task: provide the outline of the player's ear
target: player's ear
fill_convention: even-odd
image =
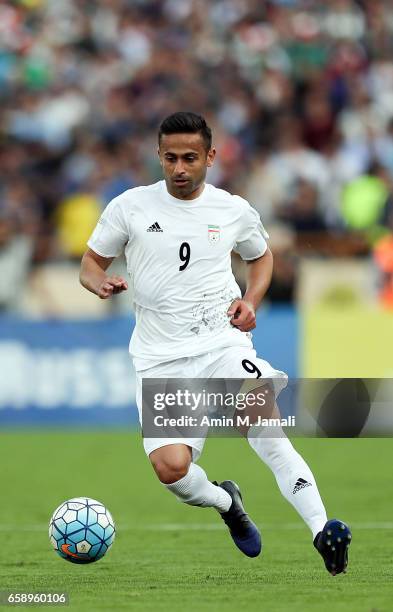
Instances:
[[[160,164],[162,167],[162,162],[160,154],[160,149],[158,146],[157,151],[157,153],[159,158]]]
[[[208,152],[207,157],[207,167],[211,167],[213,165],[216,154],[216,150],[213,146]]]

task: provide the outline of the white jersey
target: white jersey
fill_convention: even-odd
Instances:
[[[136,325],[130,343],[130,350],[136,370],[142,370],[158,363],[201,354],[232,345],[251,346],[251,334],[242,332],[231,324],[227,312],[231,302],[242,295],[231,270],[231,251],[236,250],[244,260],[254,260],[265,253],[267,236],[257,212],[243,199],[207,183],[200,197],[190,200],[178,199],[169,194],[164,180],[152,185],[134,188],[126,191],[111,201],[104,211],[88,243],[89,247],[99,255],[109,258],[119,256],[124,249],[133,292]]]

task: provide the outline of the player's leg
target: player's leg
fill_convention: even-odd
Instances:
[[[180,437],[176,438],[162,437],[164,438],[144,437],[143,445],[159,480],[180,500],[187,504],[205,507],[213,507],[222,512],[227,511],[231,504],[231,499],[228,493],[212,484],[208,479],[204,470],[193,462],[193,453],[197,458],[203,449],[204,439],[200,438],[189,440]],[[180,371],[186,374],[190,367],[189,360],[184,359],[157,365],[136,375],[137,384],[136,393],[136,398],[141,424],[143,420],[143,410],[151,410],[150,405],[146,406],[142,393],[142,379],[157,378],[170,378]],[[181,360],[181,364],[176,362]]]
[[[324,557],[327,568],[325,551],[329,540],[325,532],[332,530],[326,528],[327,522],[327,515],[312,471],[301,455],[296,450],[281,428],[275,427],[271,429],[252,424],[243,427],[242,434],[246,436],[250,445],[259,457],[272,471],[282,495],[290,502],[311,530],[315,545]],[[255,423],[258,416],[263,409],[262,418],[280,418],[280,413],[274,398],[280,388],[285,387],[286,381],[284,373],[276,371],[265,361],[257,358],[254,350],[233,348],[221,352],[218,364],[210,370],[210,375],[214,377],[240,378],[253,377],[255,381],[253,385],[247,387],[247,395],[253,394],[254,396],[268,389],[268,393],[263,394],[267,401],[262,408],[250,411],[251,418],[250,423]],[[342,563],[342,569],[337,568],[331,573],[338,573],[346,568],[346,563]],[[321,538],[321,533],[324,541],[318,548],[317,544]],[[275,386],[266,383],[266,379],[274,382]],[[260,381],[256,379],[257,375],[261,377]]]
[[[324,559],[327,570],[333,575],[345,572],[348,562],[348,549],[351,539],[351,533],[349,527],[342,522],[335,519],[328,521],[324,505],[320,496],[313,473],[303,458],[294,448],[292,444],[282,431],[282,437],[269,437],[273,434],[267,430],[261,432],[259,426],[251,426],[248,432],[248,440],[251,446],[257,454],[272,471],[282,494],[288,500],[301,516],[312,532],[314,545]]]
[[[262,419],[275,419],[279,424],[281,417],[275,398],[275,390],[271,379],[259,379],[246,379],[239,392],[242,393],[247,392],[247,400],[251,404],[245,411],[249,418],[249,424],[241,427],[241,433],[247,438],[250,445],[259,457],[272,471],[282,494],[298,512],[310,529],[314,538],[323,528],[327,520],[326,512],[313,475],[308,465],[303,458],[295,449],[280,426],[267,426],[259,425],[258,416]],[[254,358],[253,362],[260,370],[264,369],[263,377],[267,373],[262,360]],[[263,399],[263,403],[257,401],[258,397]]]
[[[271,430],[266,429],[262,432],[260,427],[252,424],[247,434],[247,438],[251,447],[262,461],[271,469],[282,494],[298,512],[310,529],[314,538],[323,528],[327,520],[326,512],[312,471],[304,459],[296,450],[283,431],[278,431],[276,427]]]
[[[244,427],[242,432],[247,438],[250,445],[259,457],[272,471],[282,494],[295,508],[311,530],[314,538],[323,528],[327,520],[326,512],[313,475],[308,465],[297,451],[280,427],[269,428],[251,424]],[[263,397],[263,404],[251,401],[249,411],[250,423],[257,422],[258,414],[265,418],[279,418],[280,416],[275,397],[279,389],[286,386],[286,377],[284,373],[276,371],[264,360],[257,358],[255,351],[247,348],[239,349],[234,348],[225,350],[221,355],[219,369],[215,369],[214,377],[222,376],[243,378],[247,379],[238,393],[246,392],[249,399],[252,394],[256,398]]]
[[[145,438],[143,441],[145,450],[160,481],[181,501],[190,505],[205,507],[213,507],[218,510],[229,528],[234,542],[243,553],[251,557],[257,556],[261,550],[261,538],[258,530],[249,518],[243,507],[241,495],[237,485],[231,481],[225,481],[220,484],[210,482],[204,470],[194,462],[203,450],[204,438]],[[189,360],[183,360],[182,365],[174,362],[155,367],[143,372],[143,378],[159,378],[176,376],[179,371],[192,377],[197,375],[198,371],[203,370],[203,362],[199,367],[195,362],[195,357],[191,365]],[[142,375],[137,373],[137,391],[136,396],[140,419],[142,423]],[[204,362],[201,356],[200,361]]]
[[[190,505],[215,508],[220,512],[227,512],[232,502],[230,495],[223,489],[214,485],[213,483],[209,481],[205,472],[201,467],[192,461],[192,450],[189,446],[180,443],[178,444],[170,444],[157,449],[149,454],[149,458],[156,473],[161,483],[181,501]]]
[[[168,444],[153,451],[149,454],[149,458],[160,481],[176,496],[178,500],[190,505],[202,507],[213,507],[219,512],[229,528],[234,542],[243,553],[250,557],[256,557],[261,552],[261,542],[259,532],[248,516],[244,509],[240,492],[236,484],[231,481],[225,481],[220,484],[209,481],[205,472],[201,467],[192,461],[192,448],[185,444]]]

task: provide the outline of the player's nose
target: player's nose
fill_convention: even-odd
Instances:
[[[174,177],[177,178],[185,174],[185,170],[183,164],[183,163],[180,159],[176,164],[174,170]]]

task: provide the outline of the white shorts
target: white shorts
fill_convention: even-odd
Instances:
[[[288,378],[284,372],[275,369],[266,361],[257,357],[256,352],[253,348],[236,346],[223,348],[215,351],[187,358],[182,358],[158,364],[152,367],[136,373],[136,400],[140,422],[142,422],[142,378],[244,378],[263,378],[272,379],[276,398],[281,390],[286,387]],[[157,449],[168,445],[181,443],[192,447],[193,461],[197,460],[201,454],[206,438],[168,438],[144,438],[143,443],[147,455]],[[241,364],[246,359],[246,365]]]

